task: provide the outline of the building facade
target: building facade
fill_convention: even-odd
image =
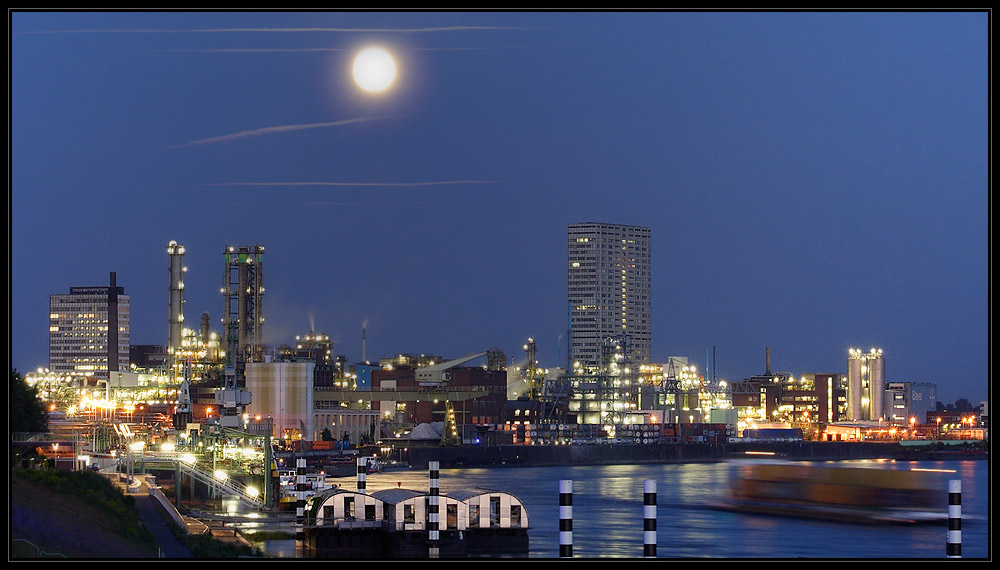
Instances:
[[[807,423],[831,423],[843,420],[846,414],[846,378],[844,374],[834,373],[809,373],[798,376],[786,376],[781,378],[780,406],[785,414],[782,418],[788,421]]]
[[[571,370],[578,363],[585,368],[606,368],[609,356],[618,347],[623,349],[625,365],[636,368],[651,361],[651,303],[650,228],[598,223],[580,223],[568,225],[568,297],[570,316],[570,361],[566,366]]]
[[[507,391],[506,370],[495,371],[477,367],[456,367],[448,370],[449,379],[446,384],[432,389],[422,385],[417,379],[417,368],[405,366],[371,370],[372,408],[378,410],[383,422],[409,426],[444,421],[450,404],[453,410],[458,425],[478,425],[499,424],[506,421]],[[462,397],[450,402],[443,399],[448,392],[457,393],[477,393],[475,397]]]
[[[69,374],[109,379],[109,371],[129,370],[130,311],[130,299],[124,293],[124,288],[116,285],[116,274],[111,272],[109,286],[99,287],[71,287],[69,294],[50,294],[49,369],[56,374]]]
[[[895,425],[909,425],[912,417],[916,422],[923,422],[929,412],[936,411],[936,385],[928,383],[896,382],[889,382],[886,386],[884,398],[885,421]]]

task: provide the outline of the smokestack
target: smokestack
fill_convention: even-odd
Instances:
[[[201,335],[203,344],[208,344],[210,337],[210,316],[207,311],[202,314],[201,321]]]
[[[116,281],[116,272],[110,272],[110,283],[108,291],[107,305],[108,319],[108,372],[119,371],[118,348],[118,331],[119,327],[118,316],[118,297]]]
[[[770,358],[770,347],[766,347],[766,369],[765,373],[766,375],[770,375],[771,371]]]
[[[366,327],[363,326],[362,333],[362,353],[361,362],[367,362],[366,357]]]

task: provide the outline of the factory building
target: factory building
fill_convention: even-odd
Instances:
[[[923,423],[928,413],[936,410],[937,397],[935,384],[925,383],[899,382],[888,382],[885,387],[883,408],[885,412],[885,421],[893,425],[909,425],[911,417],[919,423]]]
[[[650,228],[589,222],[568,225],[568,299],[570,315],[570,360],[566,368],[603,368],[606,364],[608,338],[624,347],[624,367],[636,368],[651,361],[651,301]]]
[[[846,376],[838,373],[808,373],[797,376],[791,375],[781,377],[779,396],[779,408],[784,412],[782,419],[793,422],[814,423],[828,423],[842,421],[846,416]]]
[[[305,438],[315,441],[321,441],[324,430],[328,430],[334,440],[353,444],[374,443],[379,440],[381,427],[380,416],[378,410],[346,408],[335,406],[317,407],[314,411],[313,432],[312,436]]]
[[[431,366],[419,368],[407,366],[393,366],[371,371],[372,408],[380,411],[383,421],[407,426],[444,421],[449,405],[453,406],[457,425],[479,425],[503,423],[506,419],[506,370],[491,370],[481,367],[449,367],[440,376],[446,380],[431,382],[421,381],[421,371],[435,368]],[[420,391],[427,392],[427,397],[419,398]],[[454,400],[445,401],[449,393],[454,396]]]
[[[49,370],[56,374],[68,374],[108,379],[110,371],[129,370],[130,299],[116,282],[116,273],[111,272],[109,286],[87,287],[71,287],[69,294],[50,294],[49,335]]]

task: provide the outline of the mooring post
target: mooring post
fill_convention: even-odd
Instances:
[[[300,541],[304,539],[305,511],[306,481],[306,458],[298,458],[296,462],[296,538]]]
[[[366,494],[366,476],[367,460],[360,456],[357,460],[357,492],[360,494]]]
[[[645,480],[643,492],[643,537],[644,541],[643,548],[643,556],[646,558],[656,558],[656,552],[657,531],[656,524],[656,480]]]
[[[948,489],[948,527],[946,553],[948,558],[961,558],[961,488],[961,480],[949,480]]]
[[[560,480],[559,487],[559,554],[560,558],[572,558],[573,554],[572,517],[572,480]]]
[[[429,511],[428,516],[429,558],[439,558],[439,461],[429,461],[429,498],[428,507]]]

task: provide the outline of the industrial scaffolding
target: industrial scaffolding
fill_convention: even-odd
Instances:
[[[262,337],[261,331],[263,322],[262,305],[262,297],[264,293],[262,259],[264,251],[263,245],[228,247],[224,250],[225,262],[224,286],[222,290],[225,300],[223,319],[227,349],[227,366],[239,368],[245,362],[254,360]]]

